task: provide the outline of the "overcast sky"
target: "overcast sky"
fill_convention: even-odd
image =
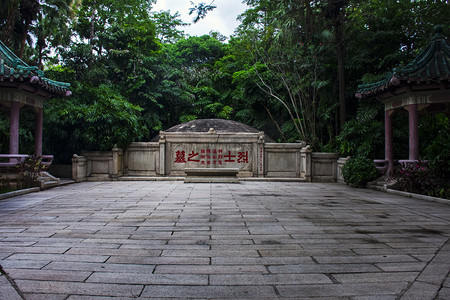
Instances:
[[[209,12],[206,17],[195,24],[192,22],[194,15],[189,16],[189,8],[192,7],[191,0],[156,0],[157,2],[153,7],[153,11],[170,10],[172,15],[179,11],[181,18],[185,23],[191,23],[191,25],[180,29],[184,30],[188,34],[192,36],[200,36],[208,33],[212,30],[217,31],[226,36],[230,36],[234,32],[235,28],[241,23],[235,19],[248,8],[246,5],[242,3],[242,0],[215,0],[213,5],[217,6],[217,8]],[[210,4],[212,0],[192,0],[196,4],[203,2],[207,4]]]

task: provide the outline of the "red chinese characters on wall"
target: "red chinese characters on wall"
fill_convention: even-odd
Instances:
[[[199,152],[192,151],[186,155],[186,151],[180,150],[176,151],[174,163],[181,163],[196,162],[206,166],[208,165],[219,166],[223,165],[225,163],[230,163],[245,164],[249,163],[249,156],[248,151],[241,151],[235,152],[229,151],[224,154],[223,149],[201,149],[199,154]]]
[[[185,151],[176,151],[176,155],[174,163],[186,163],[185,155]]]

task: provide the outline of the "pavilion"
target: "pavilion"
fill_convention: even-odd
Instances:
[[[405,67],[395,69],[387,75],[385,79],[371,84],[360,85],[356,94],[356,98],[375,98],[383,103],[385,107],[385,160],[376,160],[376,163],[384,163],[384,170],[389,173],[393,171],[393,129],[392,114],[403,109],[408,110],[409,122],[409,159],[401,161],[405,163],[419,161],[419,147],[418,126],[419,114],[426,113],[434,113],[441,112],[450,113],[450,47],[442,33],[442,26],[436,26],[434,36],[426,49]]]
[[[52,97],[71,96],[70,84],[54,81],[45,77],[43,71],[38,70],[38,67],[28,65],[15,55],[4,43],[0,41],[0,108],[10,114],[10,127],[9,150],[10,155],[19,154],[19,121],[20,111],[24,109],[33,109],[35,113],[34,148],[34,154],[41,156],[42,152],[43,124],[43,109],[44,101]]]

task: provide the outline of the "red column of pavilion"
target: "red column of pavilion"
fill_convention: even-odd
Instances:
[[[388,174],[392,173],[393,169],[393,132],[392,119],[392,115],[393,111],[390,111],[386,110],[385,113],[385,160],[386,160],[388,164],[387,169]]]
[[[419,149],[418,126],[418,105],[416,104],[412,104],[405,107],[408,111],[409,115],[409,160],[418,160],[419,158]]]
[[[10,130],[9,153],[12,154],[19,154],[19,146],[20,110],[20,103],[17,101],[11,101],[10,114]],[[41,156],[42,154],[43,125],[43,108],[39,107],[37,110],[35,115],[35,119],[34,138],[35,138],[34,145],[34,151],[36,155]]]
[[[19,123],[20,109],[20,105],[18,101],[11,101],[10,114],[10,138],[9,153],[12,154],[19,154]]]
[[[42,149],[43,129],[43,107],[38,107],[35,116],[35,132],[34,139],[35,137],[34,145],[35,153],[38,157],[42,155]]]

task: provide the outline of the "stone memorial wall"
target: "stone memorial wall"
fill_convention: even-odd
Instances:
[[[304,143],[280,143],[266,142],[267,138],[263,132],[217,132],[213,127],[205,132],[179,132],[161,131],[156,141],[132,143],[125,151],[114,149],[110,152],[86,152],[73,157],[73,172],[75,181],[116,180],[157,180],[162,177],[171,178],[185,178],[185,169],[211,168],[216,169],[237,169],[239,178],[266,178],[289,179],[300,181],[336,182],[340,173],[338,169],[338,155],[333,153],[312,153],[311,149]]]

